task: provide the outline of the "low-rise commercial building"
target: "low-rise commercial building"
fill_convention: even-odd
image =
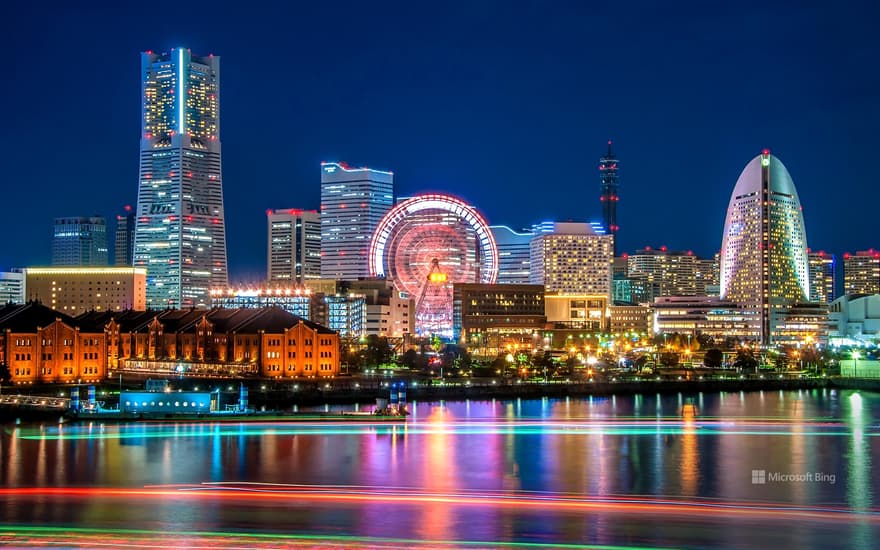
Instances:
[[[840,345],[860,345],[880,343],[880,294],[872,294],[870,295],[845,295],[833,301],[829,306],[829,343]]]
[[[714,296],[699,296],[685,297],[671,296],[656,298],[653,305],[654,316],[653,331],[658,334],[676,333],[696,336],[698,332],[717,339],[734,338],[746,341],[760,341],[760,319],[752,312],[736,304]]]
[[[120,311],[130,309],[141,311],[146,310],[146,269],[130,267],[85,267],[29,267],[24,270],[26,299],[39,301],[55,310],[74,316],[89,311]]]
[[[481,356],[495,356],[509,344],[529,344],[535,335],[545,327],[546,321],[544,297],[544,289],[543,285],[519,284],[498,284],[456,283],[453,288],[453,329],[455,338],[460,344],[468,347],[472,353]]]

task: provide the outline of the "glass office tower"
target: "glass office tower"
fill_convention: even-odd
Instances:
[[[219,56],[195,56],[187,49],[178,48],[166,53],[143,52],[141,56],[142,72],[142,130],[140,142],[140,170],[134,257],[134,266],[147,268],[147,300],[149,309],[210,307],[209,288],[227,286],[227,266],[219,130]]]
[[[323,162],[321,168],[321,278],[337,280],[354,280],[370,276],[368,253],[373,233],[385,214],[391,209],[393,202],[393,173],[366,168],[353,168],[341,162]]]

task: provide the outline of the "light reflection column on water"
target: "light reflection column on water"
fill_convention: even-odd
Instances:
[[[696,433],[697,427],[695,421],[695,412],[692,407],[686,407],[682,409],[682,415],[684,423],[681,441],[680,462],[679,466],[681,491],[683,495],[693,496],[697,494],[699,469],[699,456],[697,435]]]
[[[666,439],[667,436],[663,433],[662,419],[663,413],[661,394],[657,393],[655,397],[656,425],[656,434],[654,439],[653,474],[651,478],[653,481],[652,494],[664,494],[664,459]]]
[[[455,446],[450,436],[448,424],[452,419],[442,401],[440,406],[434,407],[426,421],[430,429],[426,434],[426,451],[422,478],[426,492],[441,492],[452,491],[457,488],[457,480]],[[449,534],[456,531],[452,521],[452,507],[444,503],[433,502],[425,504],[425,519],[418,534],[422,538],[429,540],[446,540]]]
[[[873,501],[871,473],[871,461],[869,441],[865,431],[865,426],[870,425],[871,419],[864,405],[862,396],[857,392],[851,393],[845,404],[849,409],[849,413],[846,418],[852,432],[849,448],[847,467],[847,502],[852,510],[867,511],[872,507]],[[864,520],[854,525],[851,542],[853,547],[870,547],[874,543],[870,521]]]

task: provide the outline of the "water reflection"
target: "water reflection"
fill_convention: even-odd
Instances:
[[[85,523],[99,529],[141,527],[158,530],[218,530],[325,535],[348,533],[373,540],[469,541],[491,547],[513,542],[622,544],[633,540],[705,548],[722,537],[733,546],[785,546],[786,540],[805,547],[870,545],[877,533],[878,515],[872,500],[879,477],[872,457],[880,441],[872,420],[880,411],[880,399],[876,395],[823,390],[811,392],[645,395],[577,399],[412,403],[413,414],[405,424],[207,424],[57,425],[9,427],[0,438],[0,487],[7,526],[30,523],[66,525]],[[754,482],[753,471],[836,474],[836,482]],[[30,495],[13,490],[32,487],[123,488],[121,495],[95,492]],[[775,515],[783,504],[795,504],[809,510]]]

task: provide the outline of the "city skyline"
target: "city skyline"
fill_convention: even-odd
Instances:
[[[562,6],[551,12],[519,4],[500,11],[489,4],[468,10],[466,19],[456,6],[425,21],[404,5],[387,4],[374,11],[349,5],[346,18],[334,20],[340,43],[312,56],[293,55],[293,77],[266,70],[272,60],[256,55],[256,48],[290,52],[319,37],[306,26],[329,15],[323,8],[279,9],[279,22],[296,15],[296,33],[268,33],[249,28],[256,14],[244,13],[239,21],[246,31],[234,39],[227,22],[196,31],[179,22],[156,26],[159,16],[129,17],[130,8],[48,15],[70,19],[55,36],[37,30],[38,14],[22,6],[14,12],[10,49],[29,53],[13,60],[13,71],[24,78],[2,92],[8,104],[16,105],[2,149],[18,161],[8,176],[22,183],[9,189],[7,200],[24,204],[25,190],[40,185],[46,188],[43,222],[26,209],[8,212],[0,228],[34,227],[0,252],[1,268],[49,264],[49,244],[45,229],[53,217],[97,213],[108,217],[136,199],[137,162],[138,52],[151,48],[164,51],[179,45],[224,56],[224,191],[232,208],[227,214],[230,273],[233,280],[254,280],[265,276],[263,214],[268,207],[318,208],[320,189],[317,167],[321,161],[343,161],[394,172],[397,196],[436,191],[456,194],[483,211],[489,224],[523,228],[545,220],[600,221],[598,160],[610,138],[621,160],[619,225],[621,252],[660,244],[710,257],[719,247],[727,189],[743,162],[765,147],[783,157],[799,187],[811,248],[841,254],[875,247],[868,202],[851,199],[870,192],[877,109],[860,90],[874,89],[877,76],[856,69],[861,60],[873,57],[877,44],[850,26],[864,25],[871,5],[853,5],[846,15],[826,14],[814,7],[784,15],[768,5],[739,10],[711,6],[629,9]],[[81,75],[59,65],[69,100],[50,112],[37,109],[51,88],[36,68],[62,42],[65,49],[99,49],[104,55]],[[96,177],[82,159],[63,149],[37,160],[27,138],[54,132],[76,136],[90,148],[105,151],[108,159]],[[364,48],[350,35],[355,21],[374,21],[383,31]],[[105,121],[100,132],[78,132],[80,108]],[[774,84],[758,93],[737,82],[745,70]],[[615,80],[595,90],[607,56],[616,58]],[[423,34],[411,53],[396,52],[397,38]],[[715,68],[704,65],[722,49],[735,45],[729,59]],[[718,39],[687,31],[693,21],[711,25]],[[261,95],[257,81],[290,93],[284,99]],[[543,40],[540,49],[518,37],[525,26]],[[622,43],[612,35],[621,28],[638,31],[633,43]],[[449,29],[463,36],[463,46],[447,49],[445,38]],[[845,210],[850,214],[844,227],[822,214]],[[784,74],[777,68],[801,49],[814,55],[785,64]],[[382,96],[371,91],[370,77],[383,79]],[[77,85],[98,73],[103,86]],[[744,30],[731,22],[747,17],[756,24]],[[635,61],[646,55],[656,60],[656,69]],[[845,183],[852,196],[827,192]],[[407,68],[413,63],[436,67],[428,72]],[[772,27],[774,41],[755,40]],[[588,25],[595,33],[573,32],[576,25]],[[703,77],[698,81],[687,75],[697,68]],[[363,85],[343,86],[356,77]],[[665,39],[680,30],[685,37]],[[654,40],[657,52],[645,50]]]

